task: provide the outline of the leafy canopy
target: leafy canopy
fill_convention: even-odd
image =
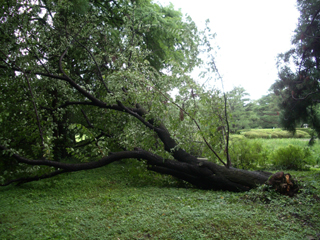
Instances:
[[[15,153],[34,159],[44,159],[60,161],[72,155],[75,161],[94,161],[115,152],[143,147],[153,153],[172,158],[159,139],[152,130],[156,126],[165,123],[173,138],[186,149],[192,149],[192,143],[185,136],[195,137],[202,141],[204,135],[210,141],[220,141],[216,123],[221,120],[223,105],[216,91],[205,91],[200,87],[186,74],[201,62],[198,55],[202,39],[194,23],[190,18],[183,19],[181,12],[174,10],[173,6],[162,7],[149,1],[94,1],[78,0],[68,1],[6,1],[0,9],[0,31],[2,35],[0,42],[0,120],[0,144],[6,157],[1,163],[0,170],[4,172],[11,168],[30,172],[36,169],[19,163],[9,156]],[[168,105],[174,101],[168,93],[175,88],[180,88],[180,95],[175,106],[183,105],[190,118],[182,123],[173,105]],[[212,106],[212,112],[208,114],[203,107],[196,111],[197,106]],[[193,118],[199,117],[200,128],[195,128]],[[40,171],[49,171],[47,167],[36,167]]]

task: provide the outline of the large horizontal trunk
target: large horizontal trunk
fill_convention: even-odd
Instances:
[[[199,188],[205,189],[220,190],[225,190],[238,192],[241,191],[247,191],[258,186],[267,182],[272,173],[259,171],[250,171],[233,168],[227,168],[224,166],[219,165],[212,162],[208,162],[198,161],[197,164],[183,163],[175,161],[170,160],[166,160],[162,163],[155,163],[148,160],[149,169],[156,172],[164,174],[168,174],[188,182],[194,185]]]
[[[247,191],[261,184],[266,183],[268,179],[272,174],[265,172],[248,171],[232,168],[227,168],[209,161],[197,160],[193,162],[181,162],[174,160],[164,159],[161,157],[141,149],[137,149],[133,151],[116,152],[102,158],[98,161],[86,163],[71,164],[67,163],[44,160],[33,160],[25,158],[16,154],[12,155],[18,162],[33,165],[42,165],[54,167],[59,170],[39,176],[22,178],[7,182],[4,186],[14,182],[23,183],[42,179],[55,176],[63,173],[87,170],[101,167],[122,159],[127,159],[132,158],[139,159],[143,159],[147,161],[148,169],[159,173],[171,175],[190,183],[199,188],[216,190],[241,191]],[[5,146],[0,146],[0,149],[7,150]]]

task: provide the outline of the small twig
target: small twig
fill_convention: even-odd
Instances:
[[[35,55],[35,56],[40,63],[44,68],[49,75],[50,73],[47,67],[43,64],[41,60],[38,56],[36,52],[34,50],[30,50],[29,48],[26,49],[30,52],[29,53],[33,52]]]
[[[217,73],[219,78],[221,81],[222,88],[224,97],[225,111],[225,120],[227,125],[226,140],[226,145],[227,163],[227,167],[228,169],[231,165],[231,162],[229,154],[229,131],[230,131],[229,127],[229,123],[227,115],[227,100],[226,95],[224,89],[223,80],[217,67],[215,63],[214,57],[212,55],[212,62],[214,69]]]
[[[81,111],[86,120],[87,124],[88,124],[89,128],[94,128],[90,121],[89,120],[83,109],[81,109]]]
[[[225,118],[227,125],[226,139],[227,139],[226,145],[227,161],[227,167],[229,168],[231,166],[231,162],[229,153],[228,148],[229,150],[229,131],[230,133],[229,123],[227,115],[227,100],[226,95],[224,92],[224,96],[225,112]]]

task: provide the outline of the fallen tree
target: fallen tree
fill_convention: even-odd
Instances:
[[[169,132],[162,124],[156,125],[153,120],[146,121],[144,117],[144,111],[138,108],[134,109],[125,107],[120,103],[114,106],[103,106],[107,108],[120,111],[124,111],[138,119],[146,126],[156,132],[159,138],[163,142],[165,150],[170,153],[174,160],[167,159],[142,149],[137,149],[130,151],[110,152],[108,156],[103,157],[99,160],[94,162],[71,164],[47,160],[31,160],[14,153],[12,155],[18,162],[30,165],[43,165],[57,168],[58,170],[39,176],[16,179],[8,182],[5,185],[15,182],[21,183],[55,176],[64,173],[91,169],[101,167],[116,161],[123,159],[133,158],[141,160],[145,159],[149,170],[164,174],[167,174],[183,180],[203,189],[225,190],[234,191],[247,191],[259,185],[266,183],[268,179],[272,174],[268,172],[242,170],[230,167],[219,165],[213,162],[200,160],[178,147],[177,143],[171,137]],[[1,150],[9,150],[4,146],[0,146]]]
[[[14,179],[5,179],[2,186],[14,183],[23,183],[51,177],[64,173],[98,168],[122,159],[135,159],[145,162],[149,170],[176,177],[204,189],[236,191],[246,191],[265,183],[272,174],[268,172],[242,170],[231,167],[231,160],[228,154],[228,124],[225,100],[215,91],[205,91],[185,74],[201,61],[197,57],[201,43],[200,38],[192,21],[183,22],[181,14],[170,7],[164,8],[147,1],[143,3],[126,1],[120,4],[115,1],[84,1],[85,7],[77,10],[72,1],[63,3],[59,2],[17,3],[13,1],[10,5],[5,5],[1,10],[1,31],[5,35],[1,42],[1,112],[1,125],[0,148],[2,152],[0,168],[2,172],[11,172]],[[190,136],[200,138],[216,160],[204,161],[187,152],[192,148],[189,139],[183,139],[191,128]],[[175,102],[168,92],[175,88],[179,88],[180,92]],[[63,160],[69,157],[76,159],[77,163],[68,163]],[[170,67],[170,74],[162,73]],[[29,166],[36,166],[39,168],[30,170]]]

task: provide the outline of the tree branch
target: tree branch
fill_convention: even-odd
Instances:
[[[66,81],[74,88],[80,93],[84,96],[86,97],[98,106],[104,106],[105,104],[105,103],[96,98],[88,92],[81,87],[69,77],[67,73],[64,70],[62,65],[62,61],[68,50],[68,48],[66,48],[66,49],[62,54],[60,57],[59,62],[59,68],[61,72],[64,76],[65,77],[64,80]]]
[[[291,93],[291,97],[295,100],[304,100],[308,98],[310,96],[314,94],[319,93],[319,91],[313,91],[315,92],[308,93],[305,97],[299,98],[295,98],[293,95],[293,93]]]
[[[76,38],[75,36],[74,40],[87,51],[93,60],[98,70],[99,75],[100,79],[100,80],[104,86],[108,93],[112,93],[108,88],[103,78],[102,73],[98,64],[95,58],[86,46],[85,46],[76,39]]]
[[[18,182],[17,186],[18,185],[29,182],[36,181],[43,179],[50,178],[58,175],[64,173],[68,172],[69,171],[62,170],[58,170],[47,174],[39,175],[41,176],[30,177],[20,178],[12,180],[9,181],[3,184],[0,184],[0,186],[6,186],[11,184],[15,182]]]
[[[23,157],[15,153],[11,156],[16,159],[18,162],[23,163],[30,165],[38,165],[49,166],[57,168],[62,169],[69,172],[72,171],[72,172],[97,168],[107,165],[113,162],[118,161],[122,159],[135,158],[140,159],[151,160],[151,161],[156,159],[159,161],[163,161],[163,158],[159,156],[143,150],[137,150],[133,151],[125,151],[112,153],[108,156],[102,157],[100,160],[92,162],[82,163],[73,164],[60,162],[47,160],[34,160]],[[0,150],[11,151],[7,147],[0,145]]]
[[[34,100],[34,96],[32,90],[29,79],[27,75],[28,74],[24,74],[26,78],[28,84],[29,90],[31,97],[35,112],[38,126],[38,128],[41,140],[42,152],[43,154],[45,150],[43,134],[40,121],[39,115],[37,109],[36,104]]]

